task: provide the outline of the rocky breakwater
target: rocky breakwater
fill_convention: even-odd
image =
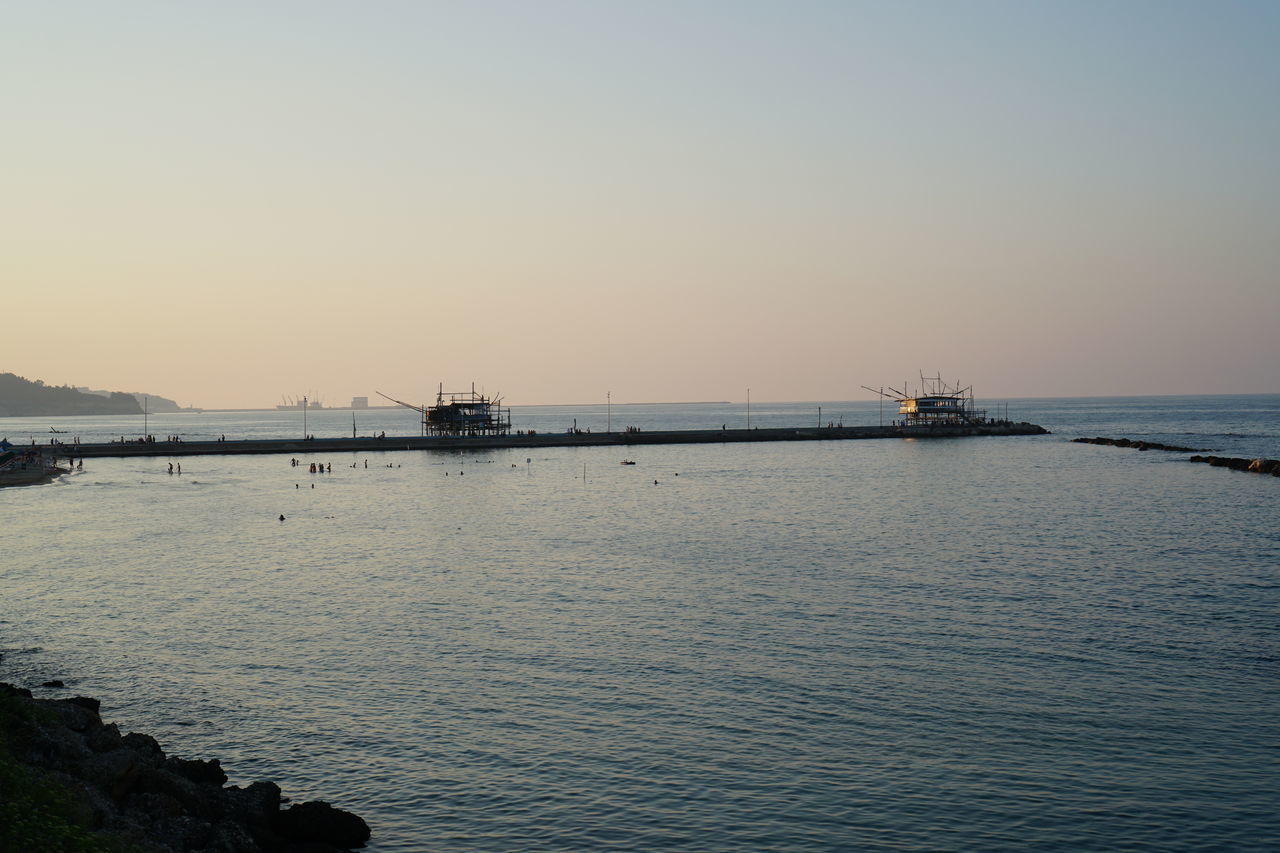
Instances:
[[[1204,463],[1217,467],[1225,467],[1230,469],[1280,477],[1280,460],[1260,458],[1252,459],[1215,456],[1206,456],[1199,455],[1191,457],[1189,461]]]
[[[362,818],[317,800],[285,807],[279,786],[262,780],[243,788],[225,785],[227,778],[218,761],[189,760],[167,755],[153,737],[137,733],[121,735],[116,725],[101,721],[98,700],[82,697],[57,700],[33,698],[29,690],[0,682],[0,818],[11,825],[0,827],[0,848],[27,849],[116,849],[163,853],[202,851],[206,853],[333,853],[363,846],[371,832]],[[15,790],[51,789],[47,798],[64,804],[64,823],[49,819],[42,798],[15,804]],[[82,833],[91,841],[69,847],[55,842],[64,833]]]
[[[1280,460],[1261,458],[1252,459],[1211,455],[1192,455],[1188,461],[1236,470],[1280,477]],[[1200,454],[1206,452],[1200,449],[1133,440],[1125,438],[1098,438],[1074,438],[1072,442],[1094,444],[1136,449],[1141,451],[1154,450]]]
[[[1126,438],[1110,438],[1096,437],[1094,438],[1074,438],[1071,442],[1084,443],[1135,449],[1142,451],[1157,450],[1169,452],[1180,452],[1191,453],[1204,452],[1196,448],[1184,447],[1153,442],[1136,441]]]

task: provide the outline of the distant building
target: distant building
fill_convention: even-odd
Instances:
[[[358,396],[351,399],[351,409],[367,409],[369,405],[369,398],[366,396]]]

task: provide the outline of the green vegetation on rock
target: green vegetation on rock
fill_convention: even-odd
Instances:
[[[0,417],[31,416],[142,414],[142,409],[134,395],[115,391],[108,396],[84,393],[68,386],[47,386],[41,381],[31,381],[11,373],[2,373],[0,377]]]
[[[50,853],[125,853],[130,849],[91,833],[83,824],[83,809],[72,793],[42,771],[19,763],[14,757],[12,746],[31,723],[31,715],[39,711],[9,695],[0,695],[0,851],[46,851]]]

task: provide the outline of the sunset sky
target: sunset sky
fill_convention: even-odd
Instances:
[[[499,391],[513,404],[725,400],[863,400],[861,385],[895,384],[921,370],[973,384],[981,397],[1280,392],[1280,3],[1136,1],[612,2],[117,2],[13,3],[0,30],[0,286],[4,299],[0,370],[48,382],[157,394],[202,407],[265,406],[308,392],[335,406],[378,390],[418,401],[441,383]]]

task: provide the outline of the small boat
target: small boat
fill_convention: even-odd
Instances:
[[[620,464],[625,465],[633,465],[637,464],[632,460],[627,459],[623,459]]]
[[[50,433],[60,434],[64,434],[68,431],[54,428],[50,427]]]

